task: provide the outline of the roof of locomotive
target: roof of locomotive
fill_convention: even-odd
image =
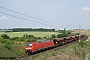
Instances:
[[[64,39],[62,38],[55,38],[52,40],[56,40],[59,41]]]
[[[43,40],[40,42],[50,42],[50,40]]]
[[[31,44],[38,43],[49,42],[51,41],[49,40],[42,40],[42,41],[30,42],[26,43],[28,44],[33,43]]]

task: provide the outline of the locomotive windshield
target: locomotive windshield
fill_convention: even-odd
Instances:
[[[28,44],[25,46],[32,46],[32,44]]]

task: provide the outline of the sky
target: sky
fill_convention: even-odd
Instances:
[[[90,0],[0,0],[0,24],[0,29],[17,28],[48,28],[63,29],[63,28],[70,29],[78,29],[80,24],[80,28],[83,29],[90,29]],[[3,7],[8,9],[10,10],[7,10],[2,8],[1,7]],[[11,10],[16,11],[14,12],[10,11],[8,11]],[[25,15],[17,14],[20,13],[21,13]],[[14,13],[17,12],[19,13]],[[4,14],[1,13],[6,13]],[[5,14],[10,14],[8,15]],[[25,16],[26,15],[28,16]],[[18,17],[20,18],[17,18]],[[21,18],[23,19],[20,19]],[[38,19],[35,19],[36,18]]]

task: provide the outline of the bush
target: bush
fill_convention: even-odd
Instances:
[[[37,37],[37,39],[42,39],[42,37]]]
[[[90,53],[88,54],[87,55],[85,59],[86,60],[90,60]]]
[[[4,40],[1,36],[0,38],[0,43],[3,44],[4,42]]]
[[[57,37],[58,38],[68,37],[70,35],[68,34],[64,34],[66,33],[62,34],[58,34]]]
[[[11,47],[11,41],[10,40],[6,40],[5,45],[4,43],[5,48],[10,49]]]
[[[57,37],[56,36],[55,34],[54,34],[52,34],[50,38],[52,39]]]
[[[5,39],[10,39],[10,37],[6,34],[2,34],[1,37],[3,37]]]
[[[31,42],[32,41],[28,38],[27,38],[23,41],[27,42]]]
[[[75,33],[75,35],[80,35],[80,33]]]
[[[87,47],[87,43],[85,42],[79,42],[79,46],[83,48],[83,47]]]
[[[38,40],[34,39],[27,38],[23,41],[28,42],[33,42]]]
[[[19,37],[13,37],[9,40],[14,40],[18,41],[19,39]]]
[[[27,38],[23,37],[20,37],[19,40],[21,41],[23,41]]]

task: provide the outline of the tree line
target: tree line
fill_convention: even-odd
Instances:
[[[29,31],[33,31],[46,32],[55,32],[55,29],[51,29],[39,28],[15,28],[11,29],[0,29],[0,30],[8,32],[22,32]]]

